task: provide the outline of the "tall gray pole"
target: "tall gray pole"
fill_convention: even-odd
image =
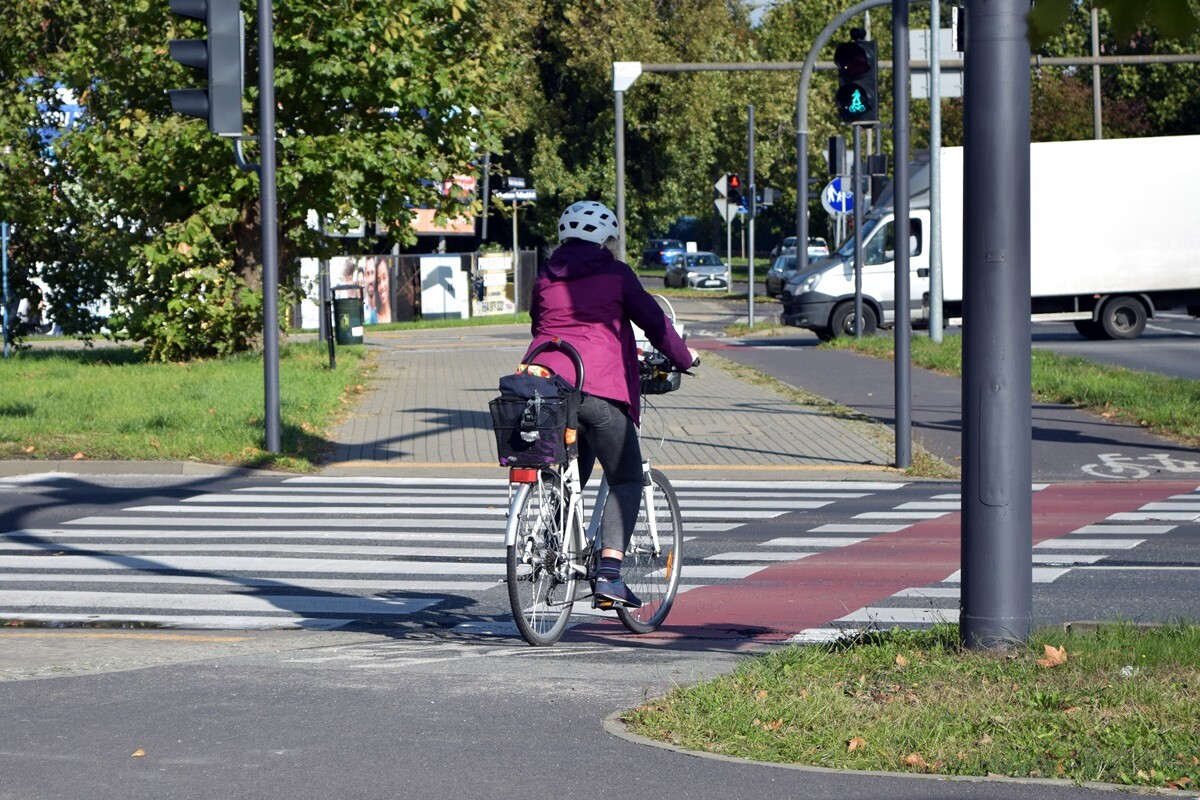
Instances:
[[[281,434],[279,364],[278,272],[277,231],[275,98],[273,74],[273,25],[272,0],[258,0],[260,131],[260,193],[262,242],[264,344],[265,450],[276,454],[281,450]]]
[[[755,149],[754,126],[754,106],[748,106],[748,151],[747,188],[749,193],[747,202],[749,230],[748,275],[749,284],[748,293],[748,326],[753,327],[755,323],[754,308],[755,274],[754,270],[755,220],[756,209],[755,196],[756,191],[754,154]]]
[[[1094,138],[1098,140],[1102,139],[1101,71],[1099,62],[1092,65]],[[1098,59],[1100,55],[1098,8],[1093,6],[1091,10],[1091,53],[1094,58]]]
[[[854,284],[855,288],[854,313],[855,339],[860,339],[862,334],[862,283],[863,249],[862,231],[865,200],[865,192],[862,192],[862,177],[861,160],[859,156],[862,139],[862,125],[853,125],[853,140],[854,156],[852,168],[852,184],[854,223]],[[799,259],[799,248],[797,258]]]
[[[941,34],[940,13],[940,0],[931,0],[931,11],[930,72],[929,83],[931,104],[930,121],[930,229],[927,243],[930,261],[929,308],[929,336],[934,343],[943,342],[943,274],[941,240],[941,162],[940,154],[942,138],[941,128],[940,45]]]
[[[910,218],[909,143],[910,139],[909,64],[909,0],[893,0],[893,110],[894,198],[895,226],[894,259],[895,334],[894,346],[896,467],[902,469],[911,465],[911,356],[910,293]]]
[[[6,360],[9,356],[11,329],[11,309],[9,301],[8,264],[8,222],[4,221],[0,223],[0,262],[2,262],[3,324],[3,354]]]
[[[1030,634],[1032,599],[1032,521],[1030,305],[1030,76],[1026,18],[1029,0],[969,0],[965,70],[964,275],[963,394],[962,570],[960,636],[967,647],[995,649],[1026,640]]]
[[[617,171],[616,180],[616,206],[615,211],[618,217],[619,235],[619,260],[626,261],[625,222],[625,152],[624,129],[624,90],[615,90],[614,95],[615,125],[615,154]]]

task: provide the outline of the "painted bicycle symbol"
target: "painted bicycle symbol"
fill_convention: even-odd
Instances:
[[[1098,455],[1101,463],[1084,465],[1081,470],[1092,477],[1102,478],[1136,480],[1144,479],[1157,472],[1167,472],[1175,474],[1200,474],[1200,461],[1180,459],[1165,453],[1158,453],[1135,457],[1123,455],[1119,453],[1103,453]]]

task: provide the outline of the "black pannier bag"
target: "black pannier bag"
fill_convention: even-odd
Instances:
[[[523,371],[499,378],[500,395],[489,403],[497,444],[499,465],[509,467],[537,467],[565,463],[578,452],[575,440],[581,392],[559,376],[542,377]]]

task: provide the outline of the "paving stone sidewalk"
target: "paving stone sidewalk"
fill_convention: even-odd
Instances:
[[[368,333],[367,346],[374,351],[378,368],[350,418],[333,433],[337,451],[326,465],[326,472],[376,472],[383,469],[500,476],[487,402],[497,394],[498,377],[516,367],[528,341],[528,326],[514,325],[472,329]],[[644,446],[655,462],[681,477],[836,477],[874,473],[902,479],[890,466],[890,448],[875,426],[859,421],[841,419],[797,405],[773,392],[730,376],[719,368],[702,366],[680,391],[652,399],[653,409],[644,413]]]

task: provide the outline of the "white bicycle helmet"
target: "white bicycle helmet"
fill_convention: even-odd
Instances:
[[[569,205],[559,218],[559,242],[572,237],[603,245],[608,239],[620,236],[616,215],[604,205],[595,201],[580,201]]]

